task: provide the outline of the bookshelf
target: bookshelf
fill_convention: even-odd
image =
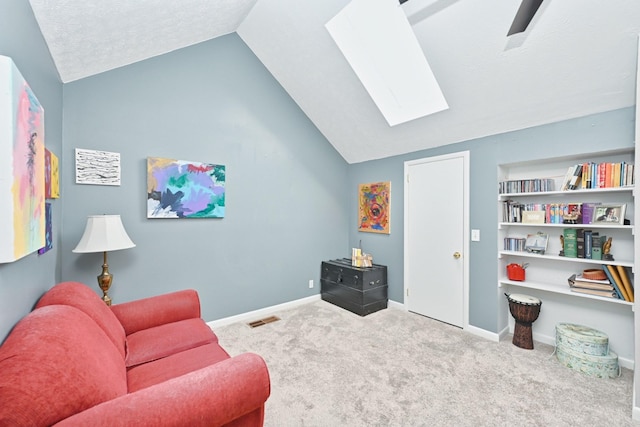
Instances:
[[[535,188],[543,191],[500,193],[506,190],[504,185],[497,185],[498,277],[498,298],[502,298],[499,316],[501,330],[513,332],[513,322],[504,293],[519,293],[533,296],[542,300],[541,313],[533,327],[534,339],[551,345],[555,345],[555,324],[562,322],[578,323],[595,328],[607,333],[613,350],[619,354],[621,366],[632,368],[634,364],[634,303],[622,300],[573,292],[568,285],[568,277],[587,269],[599,268],[606,264],[625,266],[633,283],[635,268],[635,191],[633,186],[564,190],[560,190],[569,166],[589,162],[635,164],[635,152],[632,148],[498,165],[498,182],[536,180]],[[504,218],[504,206],[507,201],[511,203],[534,205],[599,203],[603,205],[626,205],[625,218],[629,220],[629,224],[607,223],[586,224],[536,223],[509,222],[512,218]],[[590,230],[612,238],[611,253],[615,257],[613,261],[560,256],[562,245],[560,238],[564,230],[569,228]],[[548,235],[547,248],[543,254],[505,249],[505,238],[524,239],[530,234],[543,233]],[[526,280],[521,282],[508,280],[505,267],[511,263],[526,264]],[[537,185],[540,180],[544,180],[544,185]]]

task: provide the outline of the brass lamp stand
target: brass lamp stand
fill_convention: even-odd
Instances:
[[[108,291],[111,286],[112,282],[113,276],[108,270],[107,256],[107,252],[105,250],[103,253],[103,259],[102,272],[97,278],[99,286],[103,293],[102,299],[107,306],[111,306],[112,300],[108,295]]]

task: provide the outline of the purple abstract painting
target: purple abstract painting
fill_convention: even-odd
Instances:
[[[147,162],[147,218],[223,218],[225,213],[225,166],[213,164],[162,158],[148,157]]]

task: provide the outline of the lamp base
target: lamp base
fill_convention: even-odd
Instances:
[[[102,272],[97,278],[99,286],[103,293],[102,299],[107,306],[111,306],[112,300],[108,295],[108,291],[110,288],[112,282],[113,276],[108,270],[107,255],[104,251],[104,262],[102,266]]]

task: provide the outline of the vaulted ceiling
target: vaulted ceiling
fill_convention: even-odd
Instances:
[[[63,82],[70,82],[233,32],[238,34],[340,154],[351,163],[386,157],[634,105],[638,38],[640,30],[640,3],[636,0],[545,0],[525,32],[507,37],[507,32],[522,0],[411,0],[401,5],[449,105],[447,110],[390,127],[326,29],[325,24],[348,4],[350,0],[114,0],[110,1],[84,0],[29,0]]]

